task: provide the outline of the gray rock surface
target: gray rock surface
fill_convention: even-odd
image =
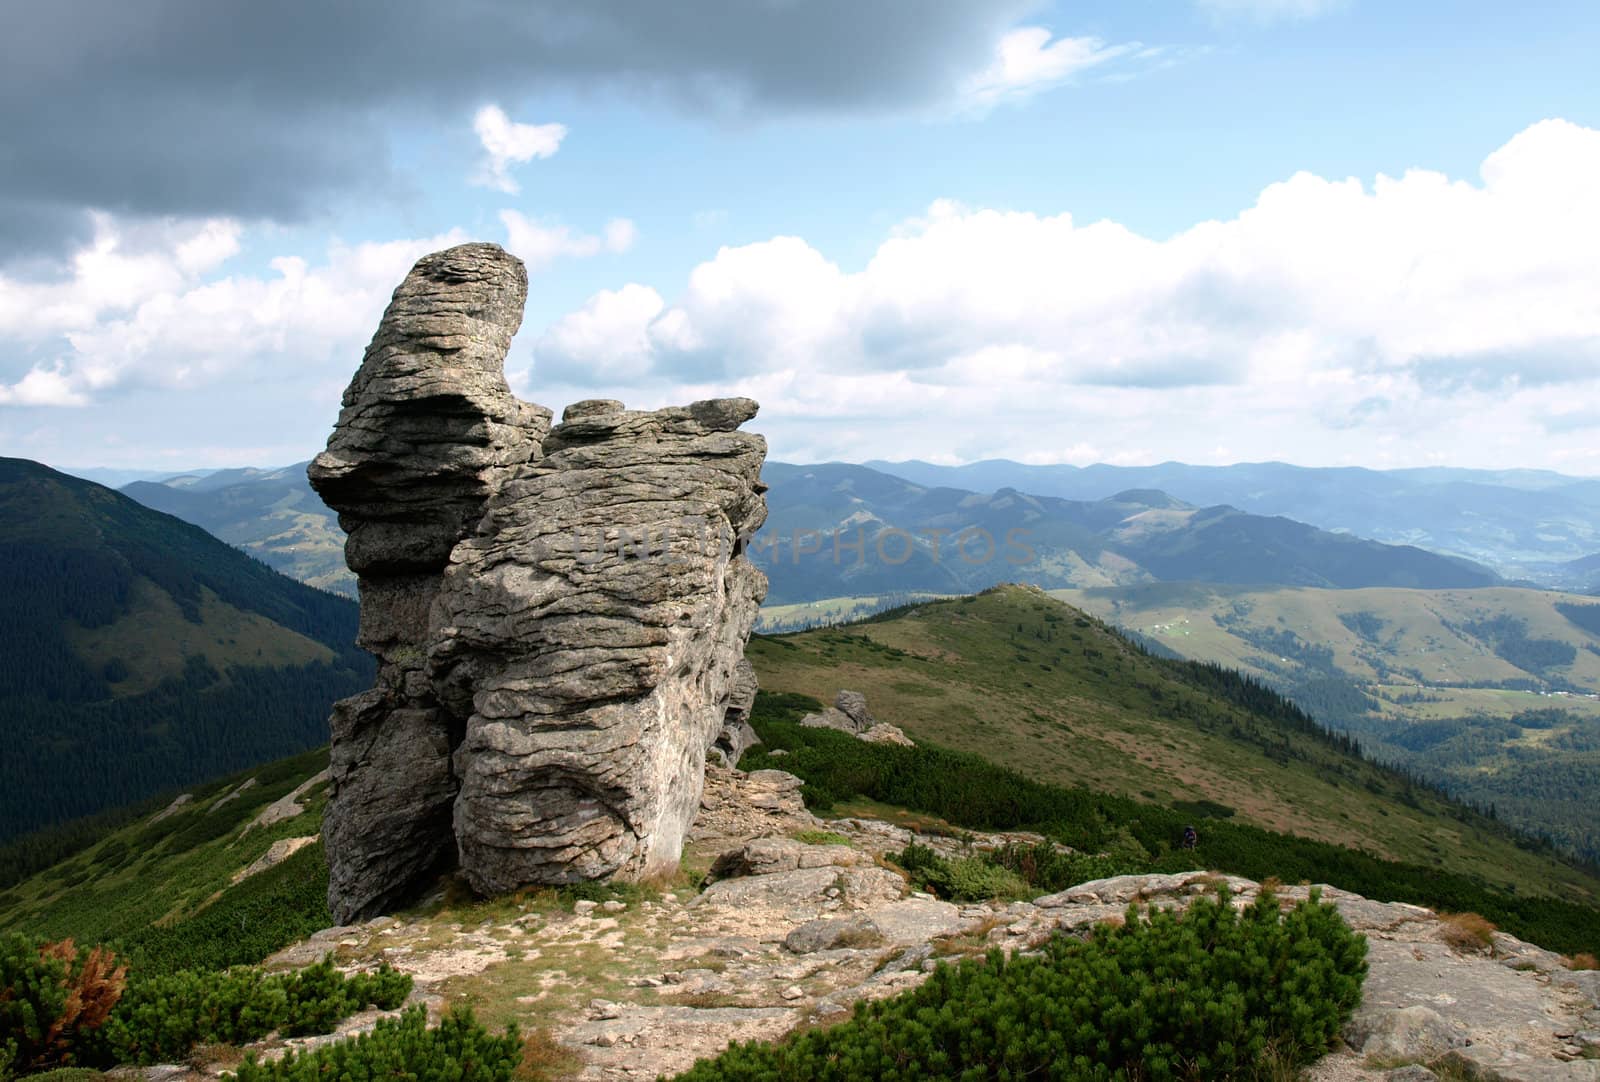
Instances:
[[[1032,903],[991,900],[957,907],[910,890],[902,878],[876,863],[911,840],[935,847],[949,840],[864,818],[818,821],[798,804],[799,779],[773,770],[746,773],[710,768],[701,811],[691,835],[699,857],[719,855],[728,875],[699,894],[675,891],[612,905],[581,902],[570,912],[535,897],[483,908],[484,920],[450,924],[420,916],[329,930],[277,956],[272,965],[304,965],[337,945],[341,966],[369,969],[383,961],[414,975],[415,997],[435,1011],[462,993],[505,996],[508,986],[527,989],[517,998],[560,1044],[582,1055],[574,1077],[585,1082],[617,1082],[676,1074],[735,1040],[770,1039],[847,1016],[853,1004],[915,989],[939,961],[1039,950],[1053,935],[1086,935],[1101,919],[1121,920],[1129,903],[1178,909],[1225,888],[1235,906],[1248,905],[1261,891],[1253,881],[1200,871],[1097,880]],[[1434,1077],[1512,1082],[1593,1082],[1600,1077],[1600,1061],[1585,1059],[1581,1038],[1595,1010],[1596,977],[1568,970],[1560,957],[1505,935],[1495,937],[1495,954],[1451,951],[1436,913],[1302,883],[1275,892],[1287,904],[1318,890],[1370,943],[1367,997],[1335,1049],[1297,1076],[1308,1082],[1423,1082]],[[848,840],[849,846],[800,842],[820,829]],[[975,849],[992,848],[1018,835],[977,835],[970,840]]]
[[[1345,1035],[1348,1042],[1368,1057],[1387,1060],[1430,1062],[1467,1043],[1465,1032],[1452,1026],[1435,1010],[1419,1003],[1387,1011],[1369,1011],[1351,1024]]]
[[[913,742],[900,727],[884,722],[878,722],[865,731],[858,734],[858,738],[864,742],[892,744],[909,747],[914,746]]]
[[[758,408],[750,399],[715,400],[651,412],[629,411],[609,399],[574,403],[552,431],[550,410],[513,397],[501,369],[527,293],[523,264],[493,245],[469,244],[424,257],[398,288],[344,400],[336,430],[307,473],[347,533],[346,562],[358,576],[362,603],[359,642],[380,659],[376,687],[335,706],[326,835],[330,864],[330,906],[340,922],[371,916],[452,860],[482,892],[613,876],[644,877],[673,868],[699,801],[706,753],[731,718],[743,724],[754,693],[753,673],[738,669],[766,581],[742,553],[765,516],[762,438],[736,431]]]
[[[837,693],[833,708],[845,715],[854,725],[857,732],[865,732],[874,725],[875,721],[868,709],[865,695],[860,692],[842,689]]]
[[[758,407],[746,398],[652,411],[570,411],[545,441],[545,458],[516,472],[491,502],[478,532],[455,549],[438,601],[440,632],[430,649],[429,672],[447,706],[468,718],[455,765],[462,784],[454,815],[462,868],[475,889],[488,892],[618,875],[639,879],[673,870],[699,803],[707,751],[722,731],[743,651],[766,588],[765,577],[743,556],[744,541],[766,518],[759,473],[766,446],[760,436],[735,431]]]
[[[753,666],[746,658],[741,658],[736,669],[722,728],[711,750],[719,758],[724,766],[735,767],[744,752],[761,741],[748,720],[758,688],[757,677]]]
[[[799,721],[802,726],[810,728],[828,728],[854,735],[858,735],[862,731],[854,720],[834,707],[829,707],[818,713],[807,714]]]

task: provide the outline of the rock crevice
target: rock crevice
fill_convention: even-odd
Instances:
[[[309,466],[309,478],[347,531],[346,561],[360,579],[361,643],[380,659],[376,687],[335,707],[327,837],[331,909],[340,922],[372,915],[453,860],[482,892],[616,876],[636,879],[672,869],[699,802],[706,754],[732,719],[742,720],[754,690],[740,664],[766,580],[744,556],[745,542],[765,519],[762,437],[738,430],[759,408],[750,399],[720,399],[647,412],[604,399],[574,403],[553,428],[549,409],[517,400],[505,382],[503,364],[527,294],[523,265],[494,245],[472,243],[422,258],[400,285],[348,390],[329,447]]]

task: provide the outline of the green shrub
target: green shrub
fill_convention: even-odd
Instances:
[[[123,938],[122,944],[137,973],[145,977],[185,970],[219,970],[257,963],[275,951],[333,923],[326,904],[328,877],[326,858],[321,843],[307,845],[276,866],[242,881],[196,914],[170,924],[151,924]]]
[[[424,1009],[419,1006],[406,1010],[399,1018],[380,1020],[372,1032],[301,1055],[290,1052],[275,1063],[258,1063],[253,1055],[247,1056],[236,1074],[237,1082],[322,1082],[329,1079],[423,1079],[456,1082],[509,1082],[522,1056],[522,1042],[514,1024],[501,1036],[492,1035],[467,1010],[446,1015],[436,1029],[427,1029]]]
[[[98,947],[81,954],[70,939],[51,944],[16,933],[0,936],[0,1079],[27,1071],[73,1064],[82,1041],[103,1025],[123,993],[126,971],[108,950]]]
[[[1313,899],[1282,915],[1277,899],[1265,893],[1241,915],[1224,901],[1198,898],[1184,915],[1130,909],[1124,926],[1098,929],[1088,942],[1057,937],[1041,956],[1008,956],[996,949],[983,960],[940,966],[920,988],[889,1000],[858,1003],[853,1019],[829,1029],[812,1030],[777,1045],[741,1044],[679,1076],[679,1082],[853,1082],[860,1079],[972,1078],[1048,1078],[1094,1081],[1254,1078],[1270,1064],[1307,1063],[1327,1049],[1360,1000],[1367,943],[1346,926],[1333,907]]]
[[[1017,874],[1030,886],[1034,895],[1054,893],[1088,881],[1144,871],[1149,866],[1148,857],[1142,860],[1128,855],[1112,853],[1103,856],[1078,853],[1063,853],[1051,842],[1044,842],[1034,845],[1011,843],[996,850],[988,856],[992,862]]]
[[[1026,882],[1014,872],[982,856],[971,856],[948,860],[941,857],[932,849],[914,842],[890,858],[908,871],[915,887],[951,901],[979,901],[993,899],[1015,900],[1029,897],[1034,893]]]
[[[386,966],[374,973],[343,977],[327,959],[307,968],[286,974],[268,974],[256,967],[240,967],[220,973],[185,971],[135,981],[102,1031],[95,1062],[145,1064],[177,1061],[199,1044],[247,1044],[277,1030],[287,1037],[330,1033],[341,1020],[371,1004],[385,1010],[397,1008],[411,990],[411,978]]]
[[[149,1064],[179,1061],[200,1043],[241,1044],[260,1037],[276,1028],[284,1015],[286,1000],[281,979],[271,979],[260,969],[243,967],[220,973],[184,971],[134,981],[101,1033],[101,1041],[95,1061],[106,1064]]]

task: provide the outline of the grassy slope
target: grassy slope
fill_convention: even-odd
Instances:
[[[146,942],[152,926],[171,927],[204,911],[221,912],[235,899],[258,892],[269,877],[292,895],[307,887],[323,893],[326,882],[320,845],[302,850],[279,868],[235,885],[232,876],[262,856],[277,839],[318,835],[326,796],[324,782],[312,786],[300,799],[302,813],[267,827],[249,826],[261,810],[322,770],[328,762],[325,748],[231,776],[188,791],[194,798],[174,812],[157,811],[109,834],[98,843],[0,893],[0,929],[90,941]],[[330,923],[323,909],[301,933]],[[294,919],[298,914],[283,912],[283,919]]]
[[[1053,595],[1109,621],[1139,631],[1185,656],[1268,677],[1294,671],[1295,662],[1269,654],[1239,635],[1240,628],[1291,631],[1303,640],[1333,649],[1333,664],[1360,683],[1374,685],[1391,696],[1422,683],[1441,701],[1423,704],[1386,704],[1384,713],[1399,717],[1451,716],[1476,711],[1508,716],[1518,710],[1555,705],[1600,713],[1600,702],[1573,697],[1557,701],[1528,692],[1443,687],[1454,684],[1536,679],[1540,677],[1496,655],[1488,643],[1464,630],[1469,623],[1503,615],[1526,622],[1528,638],[1557,640],[1576,648],[1573,662],[1549,672],[1591,693],[1600,691],[1600,639],[1573,624],[1554,607],[1558,603],[1595,604],[1593,597],[1508,587],[1459,590],[1264,588],[1198,584],[1158,584],[1144,587],[1051,591]],[[1365,637],[1339,617],[1355,619],[1365,612],[1383,623]],[[1220,627],[1217,618],[1239,620],[1235,628]]]
[[[328,646],[222,601],[211,590],[202,589],[198,623],[187,620],[171,596],[147,579],[137,578],[132,585],[128,610],[111,623],[94,629],[69,624],[66,635],[79,656],[97,672],[115,659],[125,665],[128,675],[110,688],[117,697],[139,694],[153,690],[163,679],[181,675],[190,656],[199,656],[223,674],[230,665],[278,667],[337,662],[337,655]]]
[[[974,598],[936,602],[856,626],[753,641],[749,653],[765,690],[799,692],[829,701],[841,686],[865,692],[874,714],[922,738],[1016,768],[1042,781],[1085,786],[1161,803],[1205,799],[1234,808],[1243,821],[1429,866],[1452,868],[1500,885],[1593,902],[1600,884],[1573,868],[1517,848],[1496,827],[1424,791],[1410,791],[1402,780],[1311,737],[1268,724],[1178,681],[1166,669],[1096,622],[1036,590],[1008,586]]]

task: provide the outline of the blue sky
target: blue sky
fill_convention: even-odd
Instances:
[[[600,394],[645,407],[733,392],[757,397],[774,457],[791,460],[1290,461],[1306,464],[1536,466],[1600,475],[1600,84],[1588,70],[1600,49],[1600,15],[1591,4],[1377,3],[1372,0],[1132,0],[1117,4],[886,0],[684,0],[679,4],[490,2],[467,9],[362,0],[326,5],[64,0],[26,13],[0,48],[0,117],[12,139],[0,159],[0,452],[68,466],[143,468],[285,464],[319,450],[389,291],[424,251],[472,238],[501,242],[530,263],[530,304],[506,368],[518,393],[553,407]]]

